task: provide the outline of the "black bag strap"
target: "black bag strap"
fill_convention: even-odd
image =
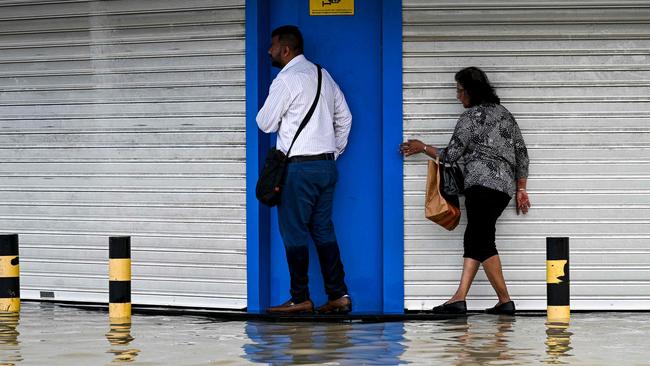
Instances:
[[[316,63],[318,75],[318,83],[317,92],[314,100],[308,112],[301,123],[299,127],[287,152],[286,156],[289,157],[290,152],[298,136],[304,128],[312,116],[319,99],[321,90],[322,76],[321,66]]]

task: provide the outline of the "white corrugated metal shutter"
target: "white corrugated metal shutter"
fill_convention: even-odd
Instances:
[[[4,1],[0,1],[0,231],[20,234],[22,298],[39,298],[42,291],[53,291],[56,300],[108,302],[108,236],[132,235],[133,303],[230,308],[246,307],[245,198],[245,0]]]
[[[503,103],[517,118],[528,146],[531,159],[529,189],[533,208],[527,217],[517,217],[512,202],[498,223],[497,240],[509,289],[520,309],[544,309],[546,305],[545,262],[545,236],[570,236],[572,309],[650,309],[650,3],[646,1],[604,1],[600,0],[564,1],[463,1],[405,0],[403,4],[404,66],[404,138],[418,138],[438,146],[446,145],[462,108],[455,98],[453,75],[462,67],[477,66],[485,70],[497,89]],[[405,306],[409,309],[429,308],[445,300],[454,293],[460,276],[463,224],[453,232],[448,232],[423,219],[423,201],[426,167],[423,157],[405,161]],[[476,309],[494,305],[496,298],[484,274],[481,270],[470,292],[469,305]]]

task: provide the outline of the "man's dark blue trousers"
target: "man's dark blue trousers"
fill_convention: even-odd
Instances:
[[[308,283],[308,274],[309,254],[308,245],[310,236],[316,246],[325,287],[329,300],[335,300],[348,293],[344,280],[344,272],[332,219],[333,200],[338,173],[334,160],[318,160],[288,163],[287,175],[278,207],[278,217],[280,232],[284,242],[291,280],[291,294],[293,303],[300,303],[310,298]]]

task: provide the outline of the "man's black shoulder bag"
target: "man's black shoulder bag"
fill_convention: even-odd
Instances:
[[[286,155],[281,151],[272,147],[267,155],[264,165],[257,182],[256,187],[256,197],[262,203],[271,207],[275,206],[280,203],[282,188],[286,175],[287,161],[291,150],[298,136],[312,116],[319,99],[321,90],[322,73],[320,65],[316,65],[318,72],[318,87],[316,96],[308,112],[301,123],[288,150]]]

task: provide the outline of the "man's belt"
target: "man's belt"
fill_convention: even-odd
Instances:
[[[322,153],[324,154],[312,155],[303,155],[293,156],[288,159],[289,163],[305,162],[309,161],[330,160],[334,160],[335,158],[334,153]]]

